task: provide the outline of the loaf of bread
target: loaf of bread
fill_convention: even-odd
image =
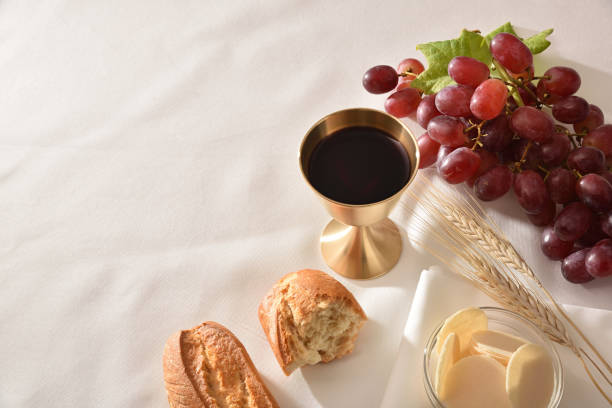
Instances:
[[[278,404],[264,384],[243,345],[228,329],[215,322],[206,322],[190,330],[182,330],[171,336],[165,344],[163,359],[164,380],[171,408],[277,408]]]
[[[351,293],[339,282],[322,271],[314,270],[301,270],[287,275],[278,281],[261,302],[258,311],[260,322],[266,334],[271,347],[284,373],[288,375],[296,369],[304,365],[330,361],[343,356],[351,352],[359,330],[366,320],[366,315]]]

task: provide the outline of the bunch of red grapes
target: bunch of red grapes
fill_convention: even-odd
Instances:
[[[395,90],[385,101],[385,111],[399,118],[416,114],[416,121],[427,131],[417,138],[422,168],[435,165],[440,176],[450,184],[467,183],[481,201],[490,201],[500,198],[512,188],[519,203],[533,225],[546,227],[542,234],[541,249],[550,259],[562,261],[562,274],[569,282],[582,283],[612,274],[612,172],[608,169],[612,162],[612,124],[605,124],[601,109],[575,94],[581,83],[580,75],[572,68],[559,66],[550,68],[540,77],[534,77],[532,52],[515,35],[502,32],[493,38],[490,48],[493,59],[492,67],[502,79],[492,78],[487,65],[473,58],[462,56],[454,57],[448,65],[448,74],[457,84],[447,86],[435,94],[422,96],[420,90],[410,87],[411,81],[425,69],[418,60],[410,58],[402,61],[397,69],[383,64],[369,69],[363,77],[363,85],[370,93],[384,93]],[[572,125],[572,130],[561,124]]]

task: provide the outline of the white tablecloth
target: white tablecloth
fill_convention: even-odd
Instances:
[[[279,370],[255,316],[258,302],[271,285],[286,272],[308,267],[329,271],[318,253],[318,235],[329,218],[301,179],[296,159],[299,142],[310,125],[329,112],[356,105],[381,108],[385,97],[367,94],[360,85],[364,69],[380,63],[395,64],[403,58],[417,55],[415,44],[457,36],[461,28],[489,30],[511,19],[523,34],[554,26],[553,46],[538,59],[540,68],[561,63],[576,67],[584,78],[580,93],[612,116],[612,58],[608,44],[612,34],[610,1],[516,3],[467,1],[458,6],[455,1],[311,2],[124,1],[93,2],[56,0],[41,2],[9,0],[0,3],[0,344],[0,407],[69,406],[166,407],[161,368],[161,351],[170,333],[211,319],[226,325],[242,340],[282,407],[343,407],[341,395],[351,395],[365,408],[379,405],[407,318],[419,272],[435,260],[407,246],[397,267],[382,279],[364,282],[341,280],[353,291],[370,317],[352,359],[300,371],[286,379]],[[600,280],[582,286],[565,283],[555,262],[548,261],[538,250],[539,235],[509,196],[488,208],[550,290],[564,303],[612,309],[612,279]],[[370,362],[349,377],[334,375],[361,357]],[[337,389],[336,397],[327,392],[331,380]],[[406,214],[393,214],[400,223]]]

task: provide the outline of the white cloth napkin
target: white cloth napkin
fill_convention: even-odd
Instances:
[[[447,271],[435,267],[422,272],[413,301],[396,360],[380,408],[417,407],[431,407],[424,390],[422,364],[423,352],[427,338],[440,322],[458,309],[470,306],[492,306],[497,304],[462,278]],[[578,359],[570,352],[562,347],[557,347],[561,357],[564,369],[565,389],[560,407],[574,408],[578,406],[592,408],[609,406],[589,381]],[[612,357],[612,311],[566,305],[566,311],[608,360]]]

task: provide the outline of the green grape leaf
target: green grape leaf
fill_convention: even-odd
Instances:
[[[450,60],[456,56],[465,56],[474,58],[486,64],[487,66],[491,64],[492,59],[488,44],[483,36],[479,33],[463,30],[459,38],[443,41],[432,42],[418,45],[417,50],[421,51],[425,56],[429,67],[411,82],[411,87],[421,89],[424,93],[429,94],[437,92],[446,86],[454,83],[448,74],[447,68]]]
[[[552,44],[545,38],[552,34],[553,30],[552,28],[543,31],[528,38],[523,40],[525,44],[530,50],[534,55],[542,52]]]
[[[515,31],[511,23],[510,22],[506,22],[506,23],[494,30],[485,37],[487,41],[487,43],[490,43],[493,38],[496,35],[503,32],[512,34],[518,37],[518,35]]]

